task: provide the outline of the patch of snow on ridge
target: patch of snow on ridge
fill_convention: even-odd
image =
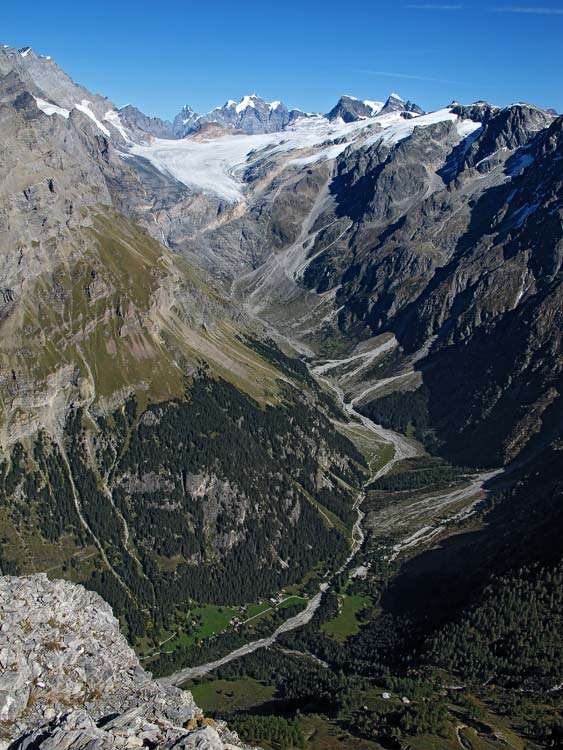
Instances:
[[[481,122],[476,122],[472,120],[458,120],[456,123],[456,128],[459,135],[463,138],[465,138],[477,132],[482,126]]]
[[[118,112],[114,110],[109,110],[104,116],[104,120],[110,123],[114,127],[115,127],[123,138],[128,141],[130,139],[120,119]]]
[[[111,137],[110,131],[101,123],[93,112],[90,107],[91,103],[89,100],[83,99],[79,104],[75,104],[76,109],[80,111],[90,118],[96,125],[101,132],[108,137]]]
[[[399,113],[392,113],[375,119],[384,129],[366,141],[364,145],[372,145],[380,140],[387,145],[395,145],[411,135],[416,127],[424,127],[441,122],[450,121],[456,123],[456,128],[461,139],[467,137],[481,127],[481,123],[470,120],[462,120],[448,108],[407,119],[402,118]]]
[[[50,116],[56,114],[65,118],[65,119],[69,119],[70,111],[40,98],[34,97],[36,102],[37,106],[41,111]]]
[[[335,145],[317,152],[311,155],[294,159],[289,162],[290,165],[299,166],[306,166],[324,160],[328,160],[337,158],[350,144],[346,142],[344,143]]]
[[[373,114],[374,115],[380,112],[383,108],[384,102],[368,100],[364,100],[362,103],[371,109]]]
[[[532,153],[526,152],[526,148],[521,148],[509,162],[507,172],[512,178],[521,175],[524,170],[535,162],[535,158]]]
[[[256,97],[256,95],[250,95],[244,96],[240,103],[236,107],[236,112],[239,113],[249,108],[255,108],[254,100]]]

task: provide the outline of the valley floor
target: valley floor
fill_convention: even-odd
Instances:
[[[334,426],[353,439],[366,457],[371,473],[356,501],[351,552],[343,565],[320,581],[318,589],[301,612],[285,621],[269,636],[254,640],[216,660],[166,676],[162,681],[187,686],[205,708],[237,728],[243,738],[272,750],[301,746],[309,750],[368,750],[407,747],[417,750],[517,750],[538,747],[530,737],[525,741],[526,712],[532,710],[549,722],[557,715],[558,696],[532,709],[522,696],[522,706],[507,716],[502,706],[509,693],[493,686],[468,688],[446,672],[427,673],[406,669],[412,676],[376,678],[379,660],[385,660],[386,641],[401,638],[402,622],[396,619],[394,636],[384,631],[368,647],[368,658],[374,677],[351,676],[359,666],[352,655],[384,612],[395,612],[394,580],[406,589],[400,595],[402,610],[408,610],[409,582],[401,573],[406,568],[415,585],[418,560],[425,551],[442,549],[449,542],[470,537],[483,527],[485,515],[494,497],[509,490],[519,467],[478,472],[460,467],[452,467],[429,455],[417,441],[381,426],[355,408],[373,385],[362,388],[357,396],[347,394],[335,374],[342,365],[356,367],[366,359],[366,354],[310,365],[310,371],[335,398],[351,422]],[[293,683],[311,680],[303,695]],[[330,684],[340,697],[323,697]],[[412,591],[412,605],[427,610]],[[398,722],[402,730],[391,730],[391,722]],[[346,666],[349,658],[356,666]]]

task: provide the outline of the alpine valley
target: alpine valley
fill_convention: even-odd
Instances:
[[[27,750],[147,748],[361,750],[520,750],[563,746],[563,422],[561,334],[563,319],[563,117],[530,104],[458,103],[430,112],[394,93],[379,101],[343,96],[327,114],[304,112],[251,94],[201,115],[185,105],[171,122],[147,115],[132,105],[122,107],[74,82],[53,60],[30,49],[2,46],[0,61],[0,748]]]

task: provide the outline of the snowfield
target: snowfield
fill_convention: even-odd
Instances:
[[[100,121],[92,110],[91,107],[92,103],[88,100],[84,99],[79,103],[75,103],[75,108],[80,111],[88,117],[107,138],[111,137],[111,133]]]
[[[67,119],[70,115],[70,111],[66,109],[47,101],[40,98],[34,97],[36,102],[37,106],[41,111],[50,116],[57,114]]]
[[[402,118],[395,113],[376,118],[384,129],[382,133],[372,136],[366,141],[365,145],[371,145],[381,140],[388,145],[395,145],[411,135],[416,127],[426,127],[440,122],[449,121],[455,122],[460,138],[465,138],[481,127],[481,123],[470,120],[462,120],[448,108],[407,119]]]
[[[460,140],[469,136],[480,127],[480,123],[461,119],[448,108],[406,120],[397,112],[376,116],[351,123],[331,122],[321,115],[298,121],[295,125],[281,132],[252,135],[226,135],[219,138],[204,140],[193,136],[180,140],[153,139],[148,143],[130,145],[128,155],[144,157],[158,170],[192,188],[214,194],[229,202],[238,202],[244,200],[243,174],[246,167],[276,155],[296,155],[286,161],[286,167],[302,167],[324,160],[333,160],[352,144],[356,147],[374,144],[379,141],[391,146],[410,136],[416,127],[424,127],[443,121],[455,122]],[[335,139],[343,142],[334,144]]]

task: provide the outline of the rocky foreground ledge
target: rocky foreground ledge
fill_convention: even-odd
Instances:
[[[109,605],[98,595],[79,586],[62,580],[51,581],[43,574],[26,577],[0,576],[0,750],[113,750],[131,748],[221,750],[244,748],[237,735],[229,731],[225,724],[204,718],[189,692],[156,683],[142,667],[123,635]]]

